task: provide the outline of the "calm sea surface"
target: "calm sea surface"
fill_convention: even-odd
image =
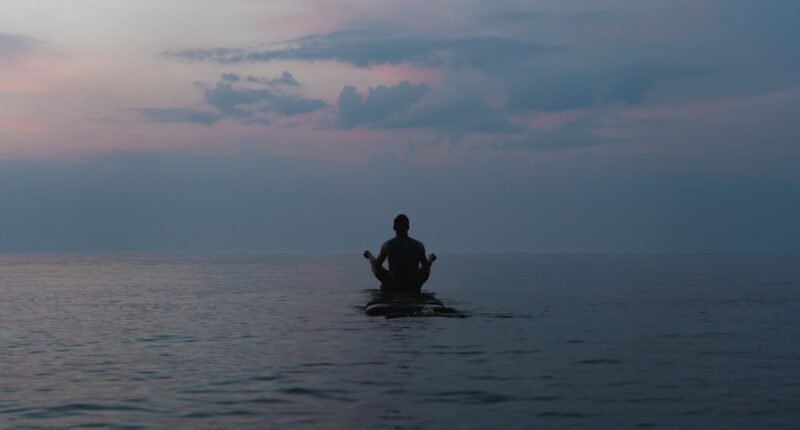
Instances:
[[[711,429],[800,428],[800,256],[694,255],[441,255],[427,288],[446,304],[468,313],[469,318],[386,318],[364,316],[362,308],[375,286],[363,257],[318,255],[246,257],[0,257],[0,428],[240,429],[263,428],[381,429],[680,428]]]

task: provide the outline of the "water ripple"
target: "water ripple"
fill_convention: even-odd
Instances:
[[[436,393],[431,397],[427,401],[435,402],[450,403],[473,404],[488,404],[499,403],[520,400],[513,396],[482,391],[470,390],[462,391],[444,391]]]

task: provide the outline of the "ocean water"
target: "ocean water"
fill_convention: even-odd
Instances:
[[[260,428],[311,429],[660,428],[711,429],[800,428],[800,255],[440,255],[427,288],[443,302],[468,314],[467,318],[387,318],[365,316],[362,309],[376,286],[365,260],[357,255],[279,255],[236,257],[0,257],[0,429],[88,428],[151,429],[249,429]]]

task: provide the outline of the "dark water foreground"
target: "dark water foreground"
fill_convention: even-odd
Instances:
[[[190,428],[361,428],[366,429],[483,428],[684,428],[709,429],[800,428],[800,256],[441,255],[429,286],[445,304],[469,313],[469,318],[385,318],[364,316],[362,308],[374,287],[363,259],[355,255],[188,258],[0,257],[0,428]]]

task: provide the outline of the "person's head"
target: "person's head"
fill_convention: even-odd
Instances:
[[[409,218],[404,214],[400,214],[394,218],[394,224],[393,228],[397,234],[407,234],[410,226]]]

